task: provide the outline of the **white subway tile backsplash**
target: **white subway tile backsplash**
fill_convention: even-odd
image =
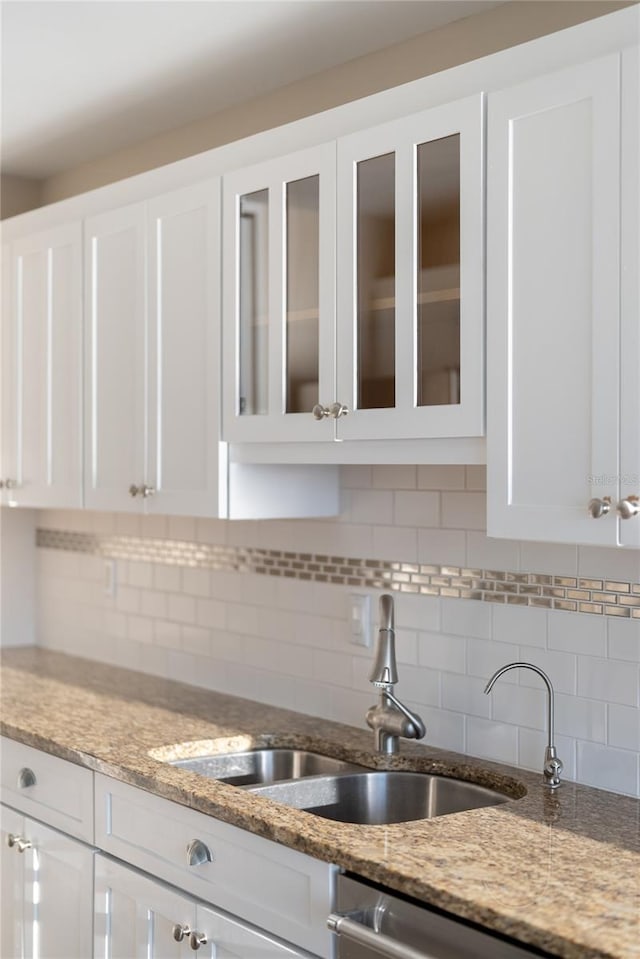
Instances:
[[[168,617],[170,621],[182,623],[191,624],[196,624],[196,602],[194,597],[189,596],[179,593],[172,593],[168,595]]]
[[[418,661],[420,665],[431,669],[445,671],[464,675],[466,667],[466,640],[462,637],[433,632],[420,632],[418,638]]]
[[[549,629],[548,648],[580,654],[582,656],[606,657],[606,622],[604,617],[589,616],[585,615],[578,616],[571,613],[558,610],[551,610],[548,614],[548,623]]]
[[[416,529],[408,527],[404,528],[396,526],[376,526],[373,530],[372,550],[371,555],[373,559],[398,560],[403,560],[414,563],[418,561],[417,536]]]
[[[463,490],[465,486],[465,467],[450,465],[425,465],[417,467],[417,484],[419,489],[434,490]]]
[[[543,670],[548,676],[556,693],[563,693],[575,695],[577,687],[577,658],[574,654],[541,650],[536,647],[521,646],[519,652],[519,659],[536,666]],[[522,686],[531,686],[537,688],[543,688],[543,680],[532,671],[521,669],[519,673],[519,681]]]
[[[517,669],[504,675],[488,696],[482,691],[493,671],[512,661],[528,661],[548,672],[556,692],[556,743],[566,769],[563,776],[640,796],[637,761],[640,754],[640,621],[585,614],[514,604],[553,584],[526,578],[525,574],[637,582],[640,569],[639,552],[489,539],[485,532],[485,468],[480,466],[342,466],[343,509],[340,517],[251,523],[50,511],[40,514],[39,527],[50,533],[37,550],[40,642],[44,645],[353,724],[365,729],[365,714],[377,697],[368,680],[378,625],[377,599],[382,592],[394,592],[400,698],[422,715],[427,725],[426,743],[535,769],[541,768],[546,736],[546,692],[539,677]],[[104,595],[104,555],[73,543],[74,530],[90,543],[117,534],[143,537],[140,550],[117,552],[117,596]],[[350,642],[350,592],[370,593],[372,617],[369,649]],[[323,582],[302,578],[292,553],[306,564],[326,562],[337,581]],[[433,588],[473,588],[485,601],[419,593]],[[258,571],[260,550],[284,565],[287,575],[268,576]],[[193,543],[209,546],[208,557],[223,557],[221,569],[198,566]],[[153,549],[166,538],[185,542],[178,555],[154,553]],[[368,562],[374,572],[349,585],[350,565]],[[234,549],[240,559],[246,547],[253,559],[243,570],[233,568]]]
[[[408,526],[413,528],[438,527],[440,523],[440,494],[436,492],[418,491],[396,491],[394,499],[394,523],[400,526]]]
[[[372,487],[378,489],[405,490],[411,490],[416,488],[417,482],[417,467],[406,465],[380,465],[372,467]]]
[[[578,661],[578,695],[606,702],[632,706],[638,706],[639,699],[640,671],[638,667],[629,667],[627,663],[589,657],[580,657]]]
[[[486,527],[486,497],[484,493],[469,491],[467,492],[442,492],[441,497],[441,525],[446,528],[484,531]]]
[[[640,621],[627,621],[612,619],[608,623],[608,653],[610,658],[624,661],[640,663]]]
[[[585,742],[578,742],[577,749],[577,777],[580,782],[593,786],[634,795],[638,790],[639,761],[636,753],[611,747]]]
[[[640,709],[622,705],[610,704],[606,707],[608,711],[608,735],[607,742],[612,746],[640,752]]]
[[[441,679],[441,685],[442,705],[444,709],[472,716],[477,716],[489,719],[491,715],[491,700],[483,691],[485,683],[474,677],[452,673],[443,672]]]
[[[445,632],[468,637],[490,638],[492,629],[492,606],[488,604],[465,600],[442,599],[442,627]]]
[[[541,649],[547,648],[547,611],[533,607],[520,608],[515,606],[497,605],[493,609],[493,637],[494,641]]]
[[[470,529],[466,532],[467,548],[467,566],[487,569],[508,570],[517,570],[519,566],[520,544],[514,541],[494,539],[489,537],[482,531]]]
[[[557,733],[566,736],[579,735],[581,739],[596,742],[605,743],[607,738],[607,707],[605,703],[590,699],[581,698],[577,696],[558,693],[555,697],[555,726]]]
[[[518,730],[516,726],[485,720],[481,718],[474,717],[466,719],[466,749],[470,754],[478,757],[516,764],[518,759]]]
[[[430,564],[435,561],[440,565],[449,565],[462,567],[466,566],[466,537],[464,531],[430,528],[424,529],[417,529],[418,543],[417,562],[424,564]]]

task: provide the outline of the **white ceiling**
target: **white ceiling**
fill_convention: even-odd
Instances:
[[[219,110],[349,60],[500,4],[496,0],[238,0],[1,0],[0,9],[2,20],[2,75],[1,155],[3,173],[42,178],[207,116]]]

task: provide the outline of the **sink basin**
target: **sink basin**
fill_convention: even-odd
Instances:
[[[351,772],[364,768],[341,760],[304,750],[285,748],[262,748],[239,752],[195,757],[170,761],[171,765],[236,786],[246,786],[263,783],[273,783],[283,780],[299,780],[305,777],[326,776]]]
[[[311,779],[252,788],[253,793],[325,818],[348,823],[382,825],[431,818],[472,809],[505,803],[508,797],[494,790],[470,782],[434,775],[401,771],[364,771],[356,774],[324,775]]]

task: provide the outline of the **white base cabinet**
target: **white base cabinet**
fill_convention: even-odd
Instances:
[[[265,959],[309,959],[310,954],[281,942],[267,934],[216,910],[136,870],[98,854],[96,858],[94,955],[110,959],[183,959],[196,953],[203,959]]]
[[[2,841],[1,950],[2,959],[88,959],[92,954],[93,922],[93,849],[78,841],[25,816],[8,807],[2,806]]]

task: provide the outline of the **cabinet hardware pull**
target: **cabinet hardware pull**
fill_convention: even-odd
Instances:
[[[19,853],[22,853],[26,850],[32,848],[33,845],[31,841],[10,833],[7,837],[7,845],[11,848],[16,847]]]
[[[203,945],[207,943],[207,937],[203,934],[195,931],[190,934],[190,946],[192,950],[197,951]]]
[[[597,519],[609,513],[611,505],[611,497],[607,496],[601,499],[599,498],[593,498],[589,501],[587,509],[593,519]]]
[[[5,480],[0,480],[0,489],[8,489],[6,490],[14,489],[18,486],[17,482],[11,479],[7,479]]]
[[[130,496],[134,498],[138,495],[139,491],[139,489],[137,485],[133,484],[129,486],[129,492]]]
[[[18,778],[18,788],[27,788],[36,784],[36,777],[33,771],[29,767],[25,767],[20,770]]]
[[[139,493],[144,497],[142,498],[147,498],[155,494],[156,491],[154,487],[149,486],[144,483],[139,489]]]
[[[312,410],[312,414],[316,420],[320,421],[330,416],[331,414],[330,409],[320,404],[315,404]]]
[[[345,416],[350,412],[347,406],[338,402],[336,402],[331,405],[329,412],[331,416],[335,419],[339,419],[340,417]]]
[[[191,934],[191,930],[187,924],[176,923],[173,927],[172,932],[174,940],[180,943],[183,939]]]
[[[213,861],[213,855],[205,843],[197,839],[193,839],[186,847],[189,866],[195,866],[204,864],[204,863]]]
[[[617,504],[616,509],[619,515],[623,519],[629,519],[639,514],[640,512],[640,498],[636,495],[630,495],[622,499]]]

